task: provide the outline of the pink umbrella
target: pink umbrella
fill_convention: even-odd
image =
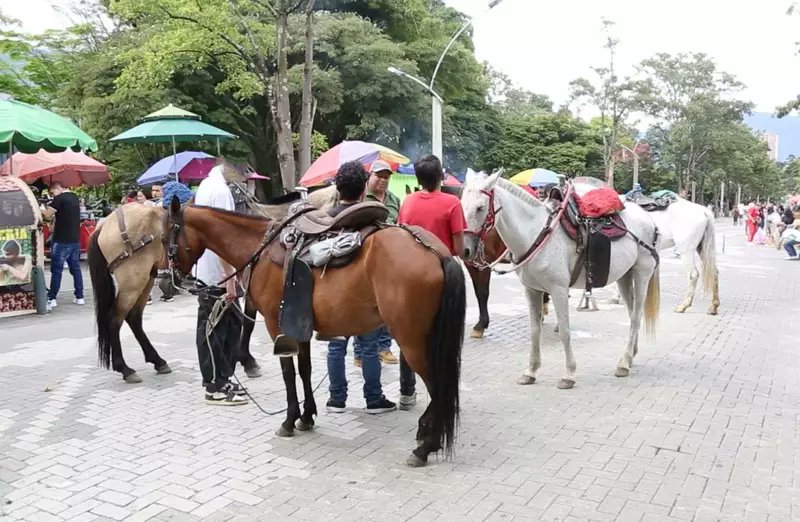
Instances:
[[[76,187],[84,184],[94,186],[102,185],[110,180],[107,166],[84,154],[67,149],[63,152],[53,153],[40,150],[34,154],[16,153],[0,167],[0,175],[9,175],[11,171],[11,164],[13,160],[13,174],[27,183],[32,183],[41,178],[45,184],[49,185],[54,182],[58,182],[67,187]]]
[[[339,167],[343,164],[350,161],[359,161],[366,166],[379,159],[388,162],[395,172],[401,164],[409,163],[410,159],[386,147],[377,144],[359,141],[343,141],[320,156],[311,166],[300,180],[300,185],[308,187],[325,183],[334,178]]]

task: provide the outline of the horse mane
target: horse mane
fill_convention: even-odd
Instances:
[[[497,184],[517,198],[538,207],[543,205],[543,203],[519,186],[512,182],[503,178],[499,178]]]
[[[248,214],[241,213],[234,211],[230,211],[218,208],[202,205],[192,205],[188,208],[204,209],[213,211],[221,214],[239,218],[250,221],[261,223],[266,223],[272,220],[260,215]]]

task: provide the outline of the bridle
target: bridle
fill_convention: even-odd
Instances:
[[[179,277],[184,275],[177,267],[178,263],[177,256],[178,258],[179,240],[182,235],[187,241],[184,250],[186,254],[191,254],[191,249],[188,243],[188,239],[185,232],[183,220],[183,214],[184,210],[182,206],[177,214],[176,218],[173,222],[170,228],[167,250],[168,268],[172,274],[178,273]]]
[[[493,262],[489,263],[486,258],[485,253],[485,243],[488,235],[496,226],[496,217],[503,207],[495,208],[495,194],[494,189],[486,190],[481,189],[480,193],[486,195],[489,199],[487,215],[484,221],[480,227],[474,230],[465,230],[463,234],[474,236],[478,239],[477,248],[473,255],[465,263],[474,267],[480,270],[490,269],[503,260],[508,252],[507,248]]]

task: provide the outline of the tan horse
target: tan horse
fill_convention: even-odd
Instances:
[[[161,224],[164,214],[163,209],[131,203],[117,209],[98,226],[91,238],[87,254],[93,290],[98,339],[98,361],[105,367],[121,373],[127,383],[142,382],[136,371],[127,366],[121,351],[120,330],[123,322],[127,322],[144,352],[145,361],[153,364],[157,374],[171,373],[169,365],[161,358],[147,337],[142,327],[142,317],[158,268],[166,265],[161,232]],[[122,238],[118,216],[119,212],[123,212],[126,231],[132,245],[138,246],[149,237],[149,241],[123,260],[116,262],[125,252],[130,252]]]

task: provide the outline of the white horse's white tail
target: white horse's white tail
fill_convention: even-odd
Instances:
[[[646,335],[651,339],[655,339],[656,330],[660,311],[660,268],[656,267],[649,281],[644,306],[644,323]]]
[[[704,294],[707,295],[715,289],[717,281],[718,271],[716,261],[716,248],[714,218],[710,211],[705,211],[706,223],[705,232],[701,242],[699,253],[701,257],[703,265],[703,276]]]

